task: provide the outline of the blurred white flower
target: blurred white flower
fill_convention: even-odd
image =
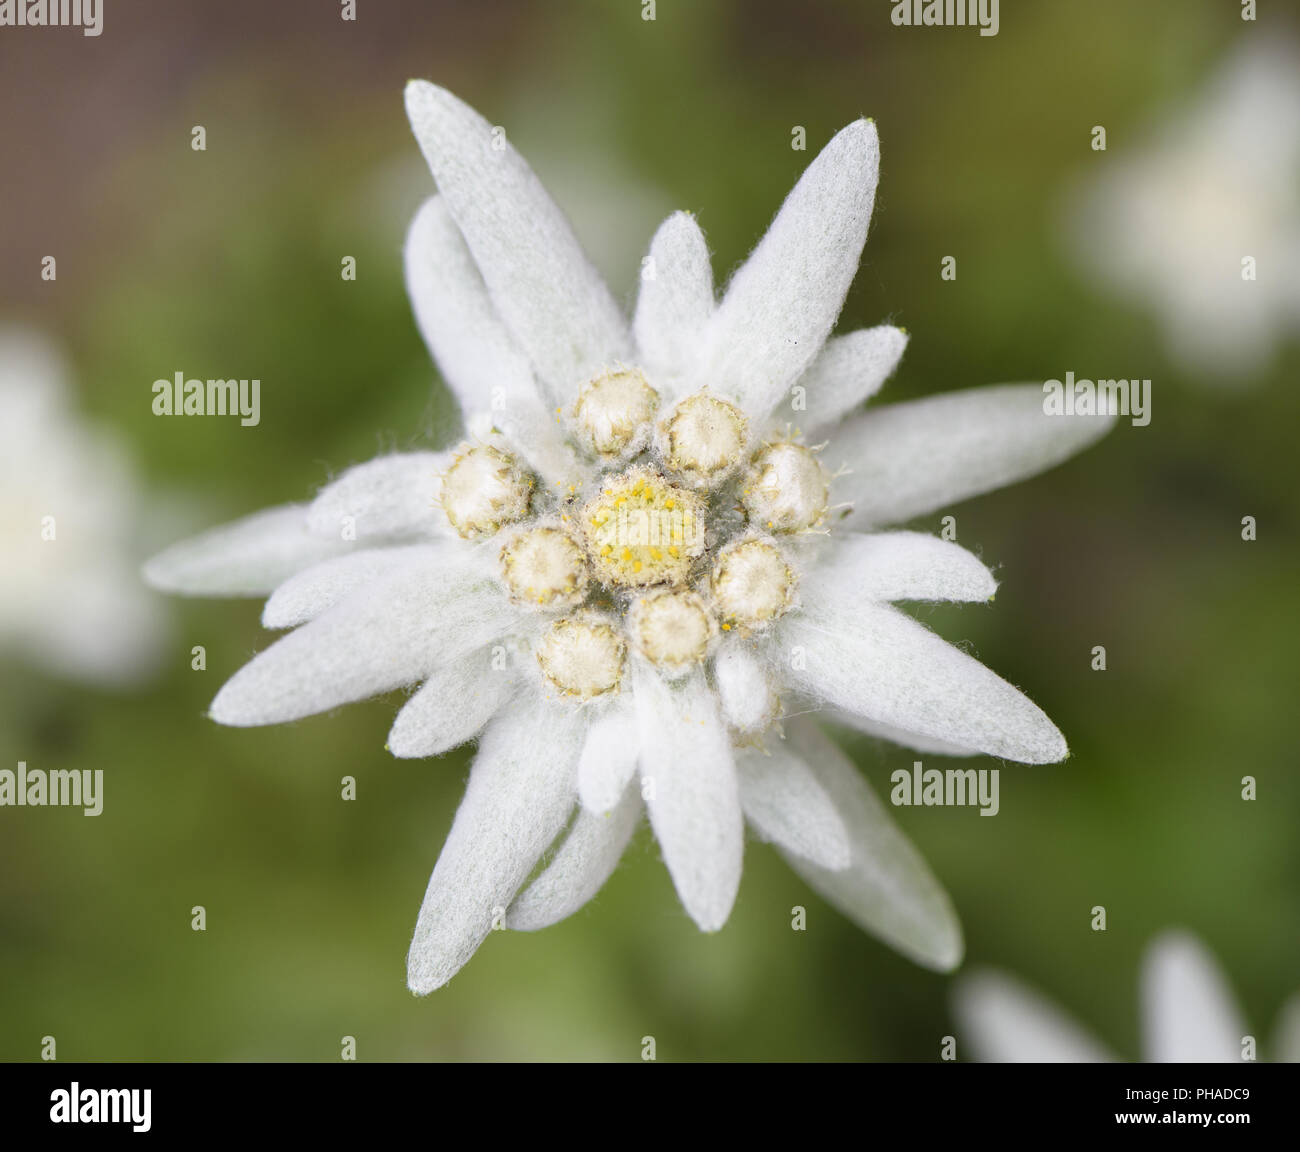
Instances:
[[[1243,1061],[1253,1049],[1243,1042],[1249,1034],[1232,994],[1212,955],[1196,938],[1184,932],[1168,932],[1155,939],[1145,953],[1141,978],[1143,1060],[1150,1063],[1227,1063]],[[959,1048],[964,1044],[981,1063],[1115,1062],[1119,1059],[1061,1010],[1011,976],[990,970],[965,974],[955,983],[953,1001]],[[1284,1006],[1268,1053],[1278,1062],[1300,1062],[1300,995]]]
[[[128,682],[150,669],[157,655],[162,632],[159,606],[139,579],[137,544],[140,533],[141,499],[122,446],[107,432],[89,427],[80,417],[69,394],[65,364],[48,342],[25,329],[0,329],[0,552],[0,646],[56,674],[101,682]]]
[[[533,930],[567,917],[593,896],[615,868],[645,808],[684,907],[704,931],[722,927],[738,892],[746,821],[836,907],[920,963],[947,970],[961,960],[961,932],[946,895],[849,761],[801,711],[825,707],[865,731],[924,749],[1043,763],[1064,758],[1066,742],[1044,714],[1015,688],[890,605],[891,600],[989,600],[996,582],[963,548],[916,533],[871,531],[1049,468],[1104,433],[1112,420],[1045,416],[1038,385],[984,388],[854,415],[897,365],[907,337],[889,326],[828,338],[858,264],[875,196],[879,140],[869,120],[848,125],[811,164],[717,304],[705,237],[688,213],[671,215],[655,234],[630,325],[580,249],[566,220],[522,158],[479,115],[441,88],[411,83],[407,111],[440,191],[417,214],[406,243],[407,282],[419,327],[465,413],[471,439],[455,451],[387,456],[345,472],[309,505],[276,508],[168,550],[147,568],[154,584],[182,592],[266,595],[265,625],[298,628],[230,679],[211,707],[217,722],[244,726],[284,722],[423,681],[397,717],[388,742],[396,756],[433,756],[483,733],[467,791],[428,887],[409,956],[408,983],[421,994],[446,983],[497,925]],[[547,869],[523,885],[559,839]]]
[[[1134,146],[1092,158],[1099,171],[1072,199],[1069,242],[1081,267],[1102,285],[1156,311],[1173,358],[1190,373],[1218,383],[1235,383],[1267,367],[1280,343],[1300,330],[1300,55],[1291,41],[1251,30],[1242,39],[1197,97],[1148,129]],[[1245,278],[1243,261],[1254,261],[1253,279]]]

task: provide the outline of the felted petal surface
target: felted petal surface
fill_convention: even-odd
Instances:
[[[510,667],[497,667],[492,649],[483,649],[451,661],[436,669],[399,712],[388,737],[388,750],[398,758],[415,758],[437,756],[473,738],[507,704],[517,687],[517,676]]]
[[[994,595],[997,585],[991,573],[974,555],[954,543],[917,532],[863,534],[835,533],[820,561],[804,578],[800,593],[809,604],[833,598],[839,604],[857,597],[880,601],[986,601]]]
[[[506,923],[511,930],[533,931],[547,927],[569,917],[593,898],[616,868],[637,827],[643,808],[636,785],[629,783],[621,800],[610,811],[600,814],[584,809],[580,810],[557,852],[545,870],[516,900],[509,910]]]
[[[636,712],[629,703],[619,700],[591,722],[579,761],[578,774],[578,790],[582,806],[595,814],[606,814],[617,805],[635,771],[640,748],[640,737]]]
[[[263,627],[271,629],[293,627],[315,618],[348,595],[413,560],[433,561],[441,555],[438,549],[428,545],[412,545],[404,547],[362,549],[323,561],[294,575],[277,587],[265,604],[262,616]]]
[[[772,718],[775,703],[769,685],[770,673],[754,651],[741,641],[732,641],[721,646],[714,660],[714,676],[723,715],[727,722],[740,731],[751,731],[764,727]]]
[[[1101,438],[1115,423],[1114,417],[1047,415],[1043,409],[1043,394],[1038,384],[975,388],[868,410],[844,422],[835,432],[822,460],[833,471],[842,465],[849,470],[832,484],[832,502],[852,502],[853,512],[843,523],[854,529],[901,522],[1015,482],[1051,468]]]
[[[770,741],[767,754],[751,749],[740,752],[737,757],[741,802],[746,820],[762,838],[826,869],[837,871],[848,867],[851,860],[848,832],[826,792],[810,769],[799,759],[774,741]]]
[[[467,418],[481,413],[507,436],[541,474],[552,482],[563,477],[570,462],[557,421],[547,408],[528,361],[499,317],[481,275],[443,198],[435,195],[420,208],[408,232],[405,253],[406,281],[417,323],[427,345]]]
[[[727,921],[739,887],[743,854],[743,820],[730,741],[702,672],[698,671],[671,687],[649,668],[639,664],[634,673],[634,687],[641,742],[640,767],[644,797],[654,831],[683,907],[703,931],[717,931]]]
[[[349,468],[320,490],[309,509],[307,519],[310,530],[324,538],[339,540],[349,536],[357,540],[406,536],[446,536],[454,533],[440,507],[441,477],[453,461],[452,452],[414,452],[386,455]]]
[[[445,984],[470,958],[497,922],[503,922],[509,905],[543,852],[562,830],[574,803],[574,776],[582,729],[581,716],[540,699],[503,714],[488,728],[470,774],[468,786],[426,890],[408,956],[408,986],[421,996]]]
[[[958,1024],[957,1043],[959,1058],[969,1053],[984,1063],[1115,1063],[1115,1057],[1059,1008],[1011,977],[993,971],[978,971],[962,977],[954,988],[953,1007]]]
[[[810,768],[836,809],[848,833],[851,857],[848,868],[834,871],[822,868],[791,852],[783,851],[789,865],[820,895],[866,931],[877,936],[921,965],[944,972],[959,965],[964,949],[960,926],[948,897],[920,855],[893,822],[856,767],[815,724],[798,717],[789,722],[786,729],[791,752]]]
[[[967,757],[980,754],[973,750],[938,739],[877,722],[870,721],[859,715],[836,709],[822,713],[823,719],[841,724],[865,735],[925,753],[959,757]]]
[[[1197,939],[1183,932],[1169,932],[1150,944],[1142,962],[1141,996],[1145,1058],[1150,1063],[1234,1063],[1242,1060],[1242,1040],[1247,1032],[1231,992],[1213,956]]]
[[[885,325],[831,337],[799,382],[804,391],[805,410],[799,421],[809,429],[826,428],[876,394],[896,368],[908,343],[908,335],[899,328]],[[815,431],[809,434],[812,441],[820,439],[822,434]]]
[[[688,212],[676,212],[659,227],[651,243],[647,263],[642,274],[634,319],[634,331],[640,360],[656,389],[667,385],[670,396],[684,390],[679,383],[689,375],[697,357],[700,339],[714,308],[712,272],[707,244],[698,224]]]
[[[879,144],[875,124],[861,119],[841,130],[806,169],[752,254],[735,275],[705,331],[701,357],[701,377],[720,392],[733,396],[752,417],[761,418],[771,412],[818,354],[831,331],[858,266],[872,210],[878,174]]]
[[[575,397],[577,388],[606,364],[629,355],[632,346],[621,313],[609,291],[583,253],[567,221],[530,168],[505,137],[474,110],[447,91],[426,82],[412,81],[406,88],[406,105],[412,128],[440,190],[478,266],[498,312],[549,391],[550,406],[566,405]]]
[[[1055,763],[1068,755],[1065,740],[1047,716],[1019,691],[972,658],[890,606],[862,602],[856,605],[819,605],[785,621],[778,632],[789,679],[800,690],[825,703],[875,723],[1023,763]]]
[[[438,563],[413,562],[348,597],[321,616],[284,637],[244,666],[219,692],[209,714],[219,723],[240,727],[273,724],[301,718],[419,681],[441,664],[452,662],[506,632],[515,616],[493,581],[472,570],[447,570]]]
[[[147,562],[142,572],[147,583],[161,591],[193,596],[266,596],[292,575],[323,560],[347,551],[353,546],[337,536],[320,538],[308,530],[308,506],[292,504],[268,508],[171,546]]]

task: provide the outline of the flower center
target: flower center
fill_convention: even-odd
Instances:
[[[774,544],[762,539],[750,537],[728,547],[720,555],[712,573],[711,584],[715,608],[725,630],[735,627],[750,630],[758,629],[781,616],[793,606],[796,583],[794,574]]]
[[[601,494],[586,503],[580,514],[580,523],[591,564],[602,581],[618,587],[647,587],[659,583],[680,584],[688,579],[692,561],[704,551],[705,507],[699,496],[671,484],[649,468],[635,468],[605,482]]]
[[[608,372],[592,381],[583,391],[574,407],[574,418],[578,434],[588,449],[600,456],[608,458],[633,453],[645,447],[648,441],[653,419],[660,397],[637,368]]]
[[[585,598],[588,573],[585,555],[580,545],[565,531],[557,527],[545,526],[525,530],[514,537],[502,550],[500,559],[503,577],[515,601],[547,607],[574,607]]]
[[[801,445],[783,442],[765,446],[755,458],[742,492],[742,501],[752,521],[772,532],[790,533],[803,531],[818,525],[825,513],[830,496],[824,469],[811,450]]]
[[[693,592],[661,589],[639,598],[633,603],[628,618],[629,630],[633,643],[640,654],[667,673],[682,672],[703,661],[709,642],[716,633],[716,627],[703,600]]]
[[[623,641],[614,627],[597,613],[584,613],[561,619],[552,625],[537,650],[537,658],[545,678],[564,695],[586,700],[617,689],[621,679],[626,649]]]
[[[704,393],[697,393],[681,401],[663,424],[664,453],[669,468],[679,473],[694,486],[707,486],[722,478],[742,457],[746,441],[747,421],[743,413],[733,405]]]
[[[449,521],[459,534],[466,539],[493,534],[506,524],[522,519],[527,514],[533,485],[532,479],[511,456],[489,445],[478,445],[461,451],[442,478],[442,506]]]

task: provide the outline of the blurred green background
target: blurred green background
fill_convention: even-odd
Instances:
[[[1236,1],[1003,4],[1000,33],[892,27],[885,1],[660,0],[652,23],[638,1],[360,3],[354,24],[331,2],[106,3],[104,35],[29,29],[0,32],[0,319],[41,329],[68,351],[83,415],[123,437],[151,502],[144,532],[160,543],[274,503],[306,498],[333,473],[384,448],[444,443],[453,412],[409,315],[401,277],[401,241],[412,211],[433,186],[403,117],[402,84],[413,75],[443,83],[502,126],[555,194],[622,300],[633,302],[638,258],[659,220],[677,206],[698,214],[721,283],[754,243],[804,166],[835,130],[859,115],[875,116],[882,139],[882,178],[868,246],[840,330],[892,320],[911,331],[910,349],[882,401],[995,382],[1077,374],[1152,377],[1155,415],[1041,478],[954,508],[960,541],[994,566],[1002,582],[995,607],[922,609],[922,619],[1029,693],[1067,734],[1074,755],[1055,767],[1003,766],[998,818],[969,809],[894,810],[952,895],[968,936],[968,962],[1006,967],[1044,991],[1127,1057],[1138,1055],[1137,971],[1142,945],[1163,926],[1186,925],[1217,953],[1258,1036],[1300,983],[1300,767],[1295,753],[1298,343],[1244,387],[1208,388],[1168,358],[1153,315],[1082,282],[1059,243],[1061,197],[1132,142],[1149,117],[1193,93],[1240,37],[1277,35],[1276,14],[1243,24]],[[404,956],[424,888],[463,787],[468,758],[398,762],[382,751],[398,696],[273,730],[221,730],[204,717],[219,684],[269,641],[255,602],[165,602],[173,631],[156,674],[133,687],[88,687],[3,658],[3,766],[104,769],[105,813],[0,808],[0,1059],[33,1060],[53,1034],[60,1059],[337,1060],[346,1034],[362,1059],[640,1059],[642,1036],[656,1036],[659,1060],[935,1060],[950,1021],[947,978],[914,967],[828,909],[765,845],[749,843],[740,899],[724,932],[701,936],[681,909],[646,828],[600,897],[570,921],[537,935],[495,934],[449,987],[418,1001],[404,988]],[[262,424],[153,417],[151,383],[175,374],[262,379]],[[851,749],[881,795],[912,752],[850,738]],[[58,282],[41,282],[40,256],[58,254]],[[1241,516],[1258,517],[1259,540],[1241,541]],[[792,906],[808,907],[808,931],[791,932]],[[1089,148],[1095,124],[1107,126],[1110,151]],[[207,671],[190,670],[192,645],[207,647]],[[939,279],[943,256],[958,257],[958,280]],[[807,128],[808,152],[791,151],[792,126]],[[1108,931],[1089,929],[1095,904],[1108,909]],[[1259,799],[1240,799],[1242,776],[1258,778]],[[207,908],[207,931],[190,930],[192,906]],[[1091,670],[1092,646],[1107,647],[1108,670]],[[357,778],[357,800],[339,799],[344,775]],[[345,255],[359,262],[354,284],[338,274]],[[202,124],[208,150],[191,151],[191,127]]]

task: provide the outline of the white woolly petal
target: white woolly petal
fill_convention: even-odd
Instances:
[[[714,675],[723,714],[728,723],[741,732],[749,732],[765,727],[773,717],[778,705],[770,685],[769,673],[760,659],[742,641],[723,644],[714,661]]]
[[[835,533],[820,561],[802,581],[800,593],[806,603],[815,604],[827,599],[850,604],[861,598],[882,601],[986,601],[994,595],[997,585],[991,573],[974,555],[956,544],[918,532],[894,532],[877,534]]]
[[[601,814],[580,808],[570,830],[546,869],[512,904],[506,918],[507,927],[514,930],[535,931],[559,922],[578,910],[594,897],[616,868],[637,827],[643,807],[637,787],[629,783],[622,798],[611,811]]]
[[[353,538],[359,540],[397,536],[444,536],[454,534],[440,507],[441,477],[453,461],[451,452],[416,452],[387,455],[352,467],[321,489],[308,510],[308,523],[312,532],[333,539]]]
[[[767,754],[751,749],[738,753],[737,764],[741,801],[745,818],[761,837],[815,864],[833,871],[846,869],[851,861],[848,833],[826,792],[808,767],[784,748],[772,741]]]
[[[406,284],[419,330],[448,384],[467,413],[492,408],[494,388],[504,397],[528,397],[539,399],[528,362],[496,315],[484,281],[442,196],[432,196],[420,207],[408,230],[405,249]]]
[[[1055,763],[1069,754],[1065,740],[1045,714],[1019,691],[977,661],[892,607],[863,601],[856,605],[812,606],[781,625],[781,643],[788,666],[787,677],[802,690],[832,706],[859,715],[870,721],[1022,763]]]
[[[640,768],[648,813],[668,868],[685,909],[703,931],[717,931],[726,922],[738,891],[743,859],[743,821],[731,745],[702,672],[698,671],[672,687],[642,664],[635,671],[635,700],[641,736]]]
[[[284,637],[244,666],[219,692],[209,712],[218,723],[240,727],[264,725],[297,719],[422,680],[436,667],[458,659],[506,632],[517,617],[494,581],[474,572],[416,561],[350,595],[321,616]]]
[[[1115,1057],[1059,1008],[1015,979],[997,972],[984,970],[965,975],[956,982],[953,993],[953,1008],[958,1026],[957,1037],[958,1055],[964,1058],[968,1052],[983,1063],[1115,1063]]]
[[[583,807],[595,814],[605,814],[612,810],[623,795],[628,782],[635,773],[640,746],[640,737],[635,709],[621,697],[590,725],[578,766],[578,793]]]
[[[412,128],[440,190],[478,266],[498,312],[548,389],[551,407],[565,405],[575,397],[578,387],[607,363],[629,356],[631,345],[625,322],[611,294],[583,253],[566,219],[503,133],[452,94],[427,82],[413,81],[406,88],[406,105]]]
[[[162,591],[197,596],[265,596],[295,573],[328,558],[348,551],[352,545],[338,538],[324,538],[312,535],[308,528],[308,507],[300,503],[268,508],[169,547],[146,563],[142,572],[148,584]]]
[[[508,701],[518,682],[513,668],[496,666],[492,649],[485,648],[437,668],[399,712],[388,736],[388,750],[397,758],[416,758],[437,756],[472,739]]]
[[[550,483],[567,477],[571,461],[558,423],[546,406],[527,359],[496,312],[485,283],[443,198],[435,195],[420,208],[408,232],[405,255],[406,281],[418,327],[464,413],[470,434],[483,436],[492,425],[504,432]]]
[[[1230,990],[1212,954],[1195,938],[1183,932],[1166,932],[1148,947],[1143,961],[1140,998],[1142,1009],[1145,1061],[1152,1063],[1202,1063],[1239,1062],[1242,1058],[1242,1040],[1247,1032]]]
[[[714,308],[712,272],[707,244],[697,222],[688,212],[676,212],[659,227],[651,243],[647,262],[643,270],[634,319],[634,330],[640,361],[652,385],[672,398],[684,390],[681,382],[689,376],[697,355],[701,336]]]
[[[805,413],[795,413],[793,417],[807,429],[825,428],[876,394],[898,365],[908,342],[908,334],[896,327],[884,325],[831,337],[798,383],[804,391]],[[822,438],[816,433],[809,433],[813,441]]]
[[[736,399],[752,418],[760,419],[770,413],[819,353],[833,327],[859,262],[872,209],[878,174],[879,144],[874,123],[860,119],[840,131],[805,171],[746,263],[737,271],[704,333],[699,380]]]
[[[430,545],[413,545],[404,547],[366,549],[325,560],[296,574],[277,587],[265,604],[262,616],[262,626],[271,629],[293,627],[315,618],[356,590],[413,560],[423,558],[431,561],[441,555],[445,560],[447,554]]]
[[[960,963],[964,949],[960,927],[948,896],[917,851],[896,826],[859,772],[838,747],[812,722],[797,717],[785,726],[790,750],[809,767],[832,801],[848,833],[851,849],[850,867],[837,871],[826,870],[792,853],[783,852],[790,866],[818,893],[857,924],[923,966],[949,972]]]
[[[470,774],[467,789],[431,877],[418,917],[408,957],[408,985],[414,993],[425,994],[445,984],[466,962],[501,918],[537,861],[563,828],[574,804],[574,775],[582,727],[581,718],[570,709],[554,708],[541,699],[502,715],[488,728]]]
[[[1035,475],[1052,467],[1096,441],[1114,425],[1115,417],[1048,415],[1043,410],[1043,393],[1037,384],[975,388],[869,410],[846,421],[835,432],[822,460],[834,472],[840,465],[849,470],[832,485],[832,502],[852,502],[854,511],[845,524],[851,528],[897,523]]]
[[[840,724],[869,736],[925,753],[958,757],[966,757],[980,754],[974,750],[963,747],[935,738],[869,720],[850,712],[833,709],[822,713],[822,718]]]

